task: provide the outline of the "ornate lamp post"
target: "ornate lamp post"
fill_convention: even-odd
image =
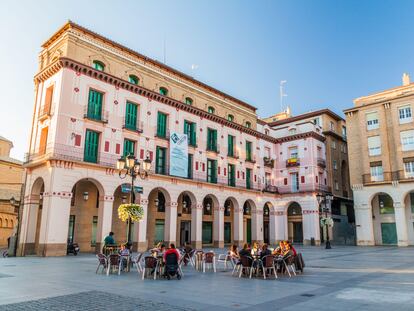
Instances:
[[[142,161],[142,165],[136,157],[130,154],[126,158],[122,157],[117,160],[117,168],[119,172],[119,178],[124,179],[129,175],[131,178],[131,183],[130,204],[132,204],[135,202],[134,183],[138,175],[143,181],[148,177],[148,173],[151,169],[151,161],[147,153],[146,159]],[[132,221],[130,215],[128,218],[128,231],[127,236],[128,244],[131,240],[131,227]],[[127,200],[123,198],[123,202]]]
[[[331,202],[333,201],[333,196],[330,194],[322,193],[318,193],[316,196],[318,202],[320,213],[324,212],[325,214],[323,225],[326,229],[326,238],[325,249],[331,249],[331,245],[329,237],[329,229],[328,218],[328,214],[330,211]],[[323,208],[322,205],[323,201],[325,203]]]

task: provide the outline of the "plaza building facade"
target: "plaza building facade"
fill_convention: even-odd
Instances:
[[[358,245],[396,245],[401,246],[414,245],[414,126],[412,114],[414,95],[414,87],[408,75],[404,73],[402,86],[397,87],[355,99],[353,108],[345,110],[349,140],[353,142],[349,147],[350,169],[350,177],[354,196],[357,238]]]
[[[257,117],[256,108],[157,61],[153,60],[69,21],[43,44],[39,57],[39,71],[35,77],[35,108],[29,150],[24,164],[27,175],[19,250],[19,255],[36,254],[46,256],[65,255],[68,241],[79,243],[81,251],[100,251],[105,236],[112,230],[118,243],[127,240],[127,225],[119,220],[117,210],[120,204],[129,200],[129,193],[124,193],[122,185],[131,181],[119,177],[115,162],[121,157],[133,154],[141,161],[148,157],[152,162],[152,169],[147,179],[136,181],[143,191],[134,198],[144,209],[144,218],[132,226],[132,240],[134,249],[145,250],[160,241],[181,245],[187,242],[198,248],[205,246],[222,247],[226,245],[255,241],[273,243],[290,238],[303,244],[320,243],[319,206],[315,194],[330,191],[327,169],[320,162],[326,159],[326,136],[317,124],[306,122],[295,124],[295,133],[276,128]],[[171,148],[183,133],[187,135],[187,146],[178,158]],[[297,161],[289,150],[292,145],[297,145]],[[294,230],[289,228],[289,218],[297,224]]]
[[[10,151],[13,147],[13,142],[0,135],[0,248],[6,248],[8,243],[8,238],[17,232],[17,223],[18,207],[20,203],[20,199],[22,188],[24,171],[22,162],[14,158],[10,157]]]

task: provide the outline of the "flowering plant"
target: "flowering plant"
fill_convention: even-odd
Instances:
[[[321,227],[323,227],[327,225],[329,227],[333,227],[334,223],[333,219],[330,217],[323,217],[322,219],[321,217],[320,223]]]
[[[129,218],[133,221],[138,221],[142,219],[144,214],[144,211],[141,205],[132,203],[127,203],[129,204],[121,204],[118,208],[118,215],[120,220],[124,222],[128,220]]]

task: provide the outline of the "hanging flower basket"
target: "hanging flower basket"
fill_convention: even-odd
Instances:
[[[328,227],[332,227],[334,226],[334,222],[332,218],[330,217],[324,218],[326,217],[322,218],[321,217],[320,223],[321,227],[323,227],[327,225]]]
[[[144,211],[141,205],[137,204],[130,203],[128,204],[121,204],[118,208],[118,215],[120,220],[124,222],[125,222],[130,218],[133,222],[139,221],[142,219],[144,215]]]

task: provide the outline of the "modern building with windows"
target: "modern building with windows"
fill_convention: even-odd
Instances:
[[[414,173],[414,126],[412,114],[414,95],[414,87],[408,75],[404,73],[402,86],[397,87],[355,99],[353,108],[345,110],[348,130],[348,138],[353,143],[349,145],[350,175],[354,196],[357,233],[357,244],[362,245],[394,245],[405,246],[414,244]]]
[[[46,256],[65,255],[68,241],[78,242],[82,251],[98,251],[106,234],[114,230],[117,242],[127,241],[127,225],[119,220],[117,210],[120,203],[130,200],[122,185],[130,181],[120,179],[116,167],[117,158],[134,155],[141,161],[148,157],[152,162],[152,169],[147,180],[136,179],[143,193],[136,196],[136,201],[144,208],[144,219],[133,224],[132,240],[134,249],[144,250],[158,242],[192,243],[195,247],[210,246],[222,247],[227,244],[260,241],[272,243],[289,238],[303,244],[320,243],[320,215],[316,194],[330,190],[328,171],[326,167],[326,135],[319,125],[309,122],[299,122],[290,128],[278,127],[258,118],[255,107],[76,24],[68,22],[43,44],[39,57],[39,70],[35,77],[35,111],[28,153],[24,164],[27,176],[19,250],[20,255],[35,254]],[[178,156],[173,147],[184,136],[186,141]],[[344,189],[341,183],[338,192]]]

